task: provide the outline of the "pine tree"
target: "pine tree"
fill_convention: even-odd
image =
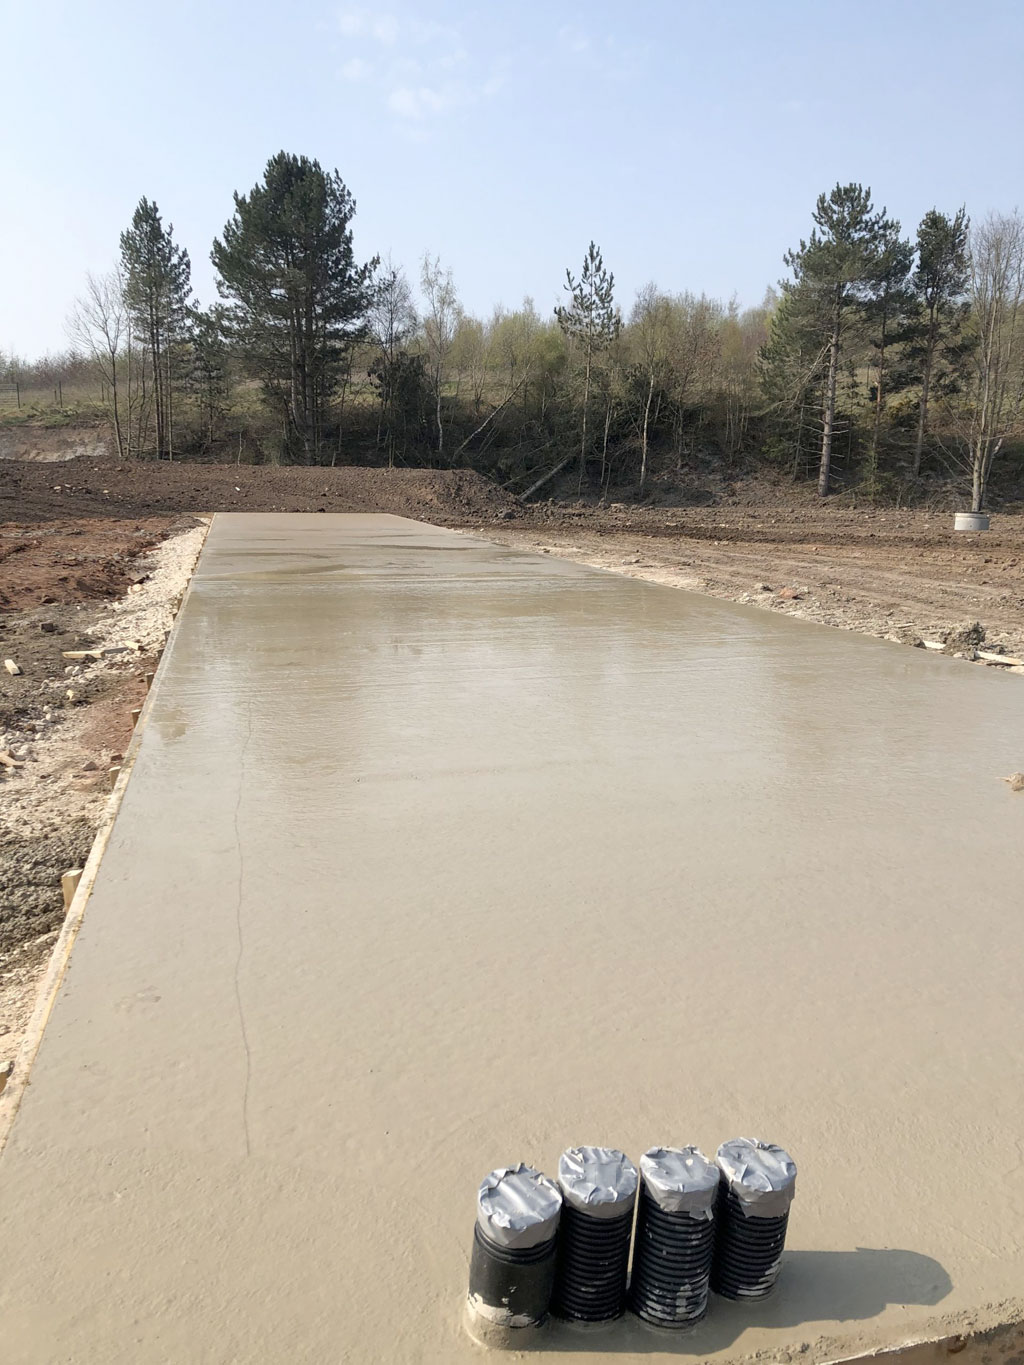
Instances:
[[[188,299],[191,293],[189,254],[173,242],[173,225],[164,228],[157,205],[143,197],[135,211],[130,228],[120,235],[121,265],[125,283],[125,298],[135,333],[149,351],[153,372],[157,454],[159,458],[173,458],[173,402],[177,361],[187,325]]]
[[[871,293],[866,305],[866,315],[875,367],[874,415],[869,453],[869,480],[873,494],[877,490],[881,425],[887,394],[887,361],[890,347],[904,338],[915,297],[908,281],[914,257],[914,250],[909,240],[901,238],[901,226],[897,220],[886,220],[881,225],[881,240],[871,286]]]
[[[588,416],[595,358],[613,342],[620,330],[621,320],[614,303],[614,275],[605,269],[600,251],[592,240],[585,257],[579,281],[575,280],[567,268],[565,289],[570,294],[571,305],[556,307],[555,315],[564,335],[581,348],[584,380],[582,411],[579,480],[579,489],[582,490],[586,464],[588,433]]]
[[[829,354],[828,342],[822,343],[822,320],[817,302],[809,287],[797,286],[784,290],[767,322],[767,338],[758,355],[760,387],[767,401],[766,416],[778,435],[772,441],[791,463],[792,476],[796,478],[803,462],[805,434],[820,419],[826,362]]]
[[[816,227],[807,241],[801,240],[799,250],[788,252],[784,258],[795,278],[783,283],[784,294],[799,290],[805,306],[817,314],[817,325],[827,354],[818,485],[819,496],[828,496],[836,409],[837,382],[845,337],[849,324],[861,314],[875,278],[888,224],[884,209],[876,213],[871,201],[870,189],[851,183],[819,196],[813,216]]]
[[[188,387],[202,415],[208,448],[213,447],[215,424],[224,416],[229,392],[229,353],[224,331],[223,309],[218,305],[208,310],[203,310],[197,307],[189,310],[189,362],[187,374]]]
[[[328,405],[343,369],[347,350],[362,333],[376,259],[362,266],[355,263],[350,225],[356,204],[337,171],[325,172],[317,161],[281,152],[268,160],[263,180],[246,195],[234,194],[235,212],[212,249],[211,259],[219,274],[218,289],[228,303],[231,329],[270,402],[282,408],[287,448],[306,462],[320,459]]]
[[[969,222],[965,208],[961,207],[952,219],[934,209],[925,214],[918,228],[917,237],[918,264],[913,277],[921,317],[919,331],[912,353],[920,366],[920,392],[918,425],[914,451],[913,473],[916,478],[920,472],[936,363],[943,351],[955,353],[963,341],[964,328],[971,311],[967,296],[970,274],[969,243]]]

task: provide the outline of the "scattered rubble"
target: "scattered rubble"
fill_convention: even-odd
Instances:
[[[987,629],[978,621],[951,629],[943,638],[943,653],[954,657],[975,658],[978,646],[985,642]]]

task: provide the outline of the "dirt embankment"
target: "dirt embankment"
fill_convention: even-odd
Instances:
[[[520,504],[485,477],[469,470],[386,469],[210,465],[157,462],[100,462],[80,459],[63,465],[8,461],[0,464],[0,519],[31,523],[66,517],[142,518],[183,513],[230,511],[362,512],[385,511],[415,519],[462,525],[503,512],[511,515]]]
[[[79,458],[105,461],[115,448],[112,434],[104,424],[55,426],[51,427],[27,422],[14,425],[0,425],[0,460],[38,462],[46,464],[59,464]]]
[[[479,529],[504,543],[568,555],[585,562],[867,633],[936,639],[965,622],[982,621],[987,643],[1020,655],[1024,642],[1024,513],[997,512],[990,534],[954,534],[950,510],[854,508],[840,501],[818,502],[811,489],[774,477],[748,478],[718,488],[715,502],[673,507],[596,506],[560,502],[524,505],[481,475],[468,470],[266,467],[77,460],[61,466],[6,461],[0,464],[0,515],[32,525],[133,518],[144,532],[151,518],[220,511],[384,511],[462,529]],[[81,577],[84,565],[70,565]]]

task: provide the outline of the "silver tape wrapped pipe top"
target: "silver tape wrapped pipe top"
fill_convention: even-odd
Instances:
[[[796,1165],[787,1152],[777,1145],[757,1140],[738,1138],[722,1144],[717,1153],[717,1165],[746,1217],[775,1218],[787,1213],[795,1195]]]
[[[665,1213],[687,1213],[691,1218],[707,1221],[712,1219],[719,1182],[719,1169],[693,1145],[679,1148],[656,1147],[648,1150],[640,1159],[640,1168],[648,1195]]]
[[[548,1178],[527,1165],[521,1163],[513,1167],[495,1169],[480,1184],[477,1202],[477,1222],[485,1236],[502,1247],[519,1250],[535,1247],[551,1239],[556,1231],[562,1204],[562,1196],[557,1186]]]
[[[558,1182],[566,1204],[593,1218],[608,1219],[620,1217],[631,1208],[635,1200],[639,1179],[637,1169],[624,1153],[616,1149],[590,1146],[568,1148],[559,1159]]]

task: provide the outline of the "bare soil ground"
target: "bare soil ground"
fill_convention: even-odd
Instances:
[[[450,470],[205,465],[190,463],[106,462],[78,459],[61,464],[7,460],[0,461],[0,521],[8,519],[24,523],[48,522],[57,517],[144,518],[185,513],[226,511],[369,512],[383,510],[417,519],[462,525],[518,506],[517,500],[471,470]]]
[[[829,505],[768,506],[758,509],[732,505],[682,509],[537,509],[525,519],[479,528],[491,539],[514,546],[552,553],[631,575],[911,644],[919,640],[942,641],[965,624],[981,622],[986,632],[983,648],[1024,658],[1024,515],[1006,513],[993,516],[993,530],[985,534],[953,533],[951,513],[873,509],[851,510]]]
[[[959,645],[956,629],[979,620],[986,630],[985,647],[1024,658],[1024,514],[998,513],[987,535],[956,535],[950,511],[898,510],[821,505],[809,494],[774,480],[746,481],[721,492],[713,506],[603,507],[551,502],[526,507],[473,471],[295,468],[98,463],[87,457],[60,462],[0,461],[0,661],[11,657],[22,671],[13,677],[0,668],[0,749],[17,767],[0,763],[0,1070],[13,1056],[62,917],[61,873],[84,862],[107,800],[108,770],[129,743],[132,708],[140,704],[204,530],[196,518],[217,511],[384,511],[472,531],[496,541],[911,644],[923,639]],[[67,661],[64,652],[119,644],[128,648],[99,661]]]

